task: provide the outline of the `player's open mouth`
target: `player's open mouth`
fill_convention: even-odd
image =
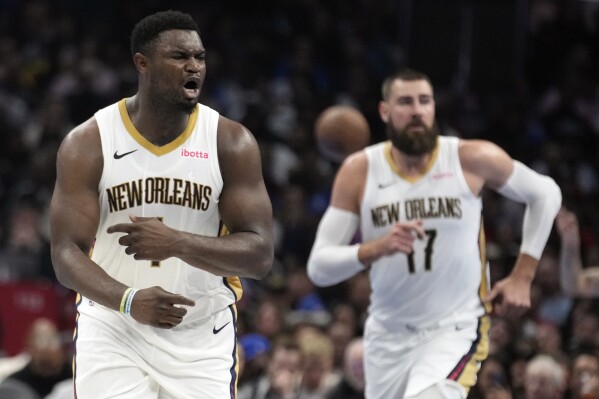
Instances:
[[[186,82],[183,87],[184,87],[185,95],[189,98],[194,98],[198,97],[200,91],[199,84],[195,81],[191,80],[187,82]]]

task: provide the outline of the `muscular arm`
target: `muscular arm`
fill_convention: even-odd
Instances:
[[[59,150],[57,160],[57,178],[50,208],[51,241],[52,259],[57,278],[63,285],[76,291],[96,302],[115,310],[119,309],[121,297],[126,287],[106,274],[104,270],[91,260],[88,255],[92,247],[99,221],[98,185],[101,175],[103,164],[100,141],[96,121],[91,119],[75,129],[65,138]]]
[[[263,180],[259,148],[252,134],[237,123],[221,117],[218,128],[218,157],[224,184],[219,200],[219,209],[222,221],[230,234],[219,237],[210,237],[172,229],[153,218],[132,218],[133,224],[111,226],[108,231],[112,232],[121,231],[129,233],[129,237],[120,239],[121,244],[128,246],[125,253],[134,255],[135,259],[160,260],[170,257],[177,257],[191,265],[220,276],[235,276],[255,278],[261,278],[267,274],[271,267],[274,255],[272,231],[272,208]]]
[[[57,277],[61,284],[102,305],[114,310],[119,310],[122,297],[127,287],[110,276],[88,256],[92,248],[99,222],[100,212],[98,197],[98,184],[102,173],[103,163],[98,126],[93,118],[73,130],[64,140],[59,150],[57,160],[57,177],[50,210],[52,260]],[[140,323],[163,328],[171,328],[179,324],[187,310],[174,305],[182,304],[192,306],[193,301],[180,295],[169,293],[159,287],[152,287],[140,291],[133,302],[131,316]]]
[[[176,256],[191,264],[218,275],[262,278],[269,272],[273,262],[274,250],[272,231],[272,206],[263,179],[260,152],[256,141],[250,132],[237,123],[221,117],[219,122],[218,135],[219,162],[224,182],[224,187],[220,197],[219,208],[223,222],[230,234],[218,239],[184,233],[185,238],[177,248]]]

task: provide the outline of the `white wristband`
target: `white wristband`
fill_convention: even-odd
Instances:
[[[125,315],[129,315],[131,314],[131,310],[132,302],[133,298],[138,290],[133,288],[129,293],[127,297],[125,305],[125,309],[124,313]]]

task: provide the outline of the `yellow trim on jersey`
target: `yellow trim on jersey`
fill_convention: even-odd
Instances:
[[[479,296],[484,305],[485,309],[487,313],[491,313],[492,309],[492,304],[487,302],[482,301],[487,295],[489,291],[489,283],[487,280],[487,270],[486,247],[486,243],[484,231],[484,225],[482,215],[481,217],[479,239],[480,258],[481,264],[481,281],[479,289]]]
[[[239,362],[240,364],[239,353],[239,347],[240,343],[237,339],[235,347],[235,353],[234,355],[236,360],[234,369],[235,371],[235,379],[234,384],[235,398],[239,397],[238,396],[238,384],[240,376],[240,367]],[[235,325],[235,329],[237,328],[238,316],[238,312],[237,308],[234,303],[231,307],[234,317]]]
[[[479,244],[481,268],[481,281],[479,289],[479,296],[487,313],[479,318],[479,323],[476,346],[469,357],[468,361],[461,371],[456,381],[465,388],[468,394],[471,387],[475,385],[477,381],[477,376],[481,363],[488,357],[489,351],[489,336],[491,321],[489,315],[493,306],[489,303],[484,303],[483,300],[488,293],[489,289],[487,278],[487,265],[485,239],[483,218],[481,214],[479,233]]]
[[[72,337],[73,341],[76,341],[78,336],[78,322],[80,315],[79,311],[76,313],[75,326],[73,331],[73,335]],[[76,296],[75,300],[76,308],[78,307],[82,300],[82,297],[80,293],[76,292]],[[76,374],[76,356],[73,356],[72,361],[72,370],[74,377]]]
[[[119,101],[118,106],[121,117],[126,129],[133,139],[143,147],[155,155],[158,156],[164,155],[172,151],[177,148],[188,139],[195,127],[197,122],[199,106],[196,106],[190,115],[188,123],[186,128],[179,136],[169,143],[162,146],[158,146],[152,143],[142,136],[132,123],[126,108],[126,98]]]
[[[237,301],[239,301],[243,294],[243,289],[241,281],[239,277],[235,276],[227,277],[225,279],[229,288],[233,291]],[[219,233],[219,237],[229,235],[229,231],[227,227],[221,221],[221,227]]]
[[[241,281],[239,277],[235,276],[230,276],[232,277],[226,277],[226,280],[229,287],[234,293],[236,297],[236,298],[238,302],[241,298],[243,294],[243,289]]]
[[[91,259],[93,255],[94,250],[96,241],[96,238],[94,238],[94,241],[88,252],[88,258]]]
[[[481,363],[488,357],[489,349],[489,333],[491,322],[490,317],[485,315],[486,316],[481,317],[478,332],[479,339],[474,352],[458,378],[457,382],[465,388],[468,393],[469,389],[477,383],[477,374],[480,368]]]
[[[392,170],[400,177],[405,180],[411,183],[414,183],[420,179],[432,168],[438,157],[439,151],[439,141],[438,138],[430,160],[420,175],[413,177],[411,177],[401,172],[398,168],[393,158],[391,149],[392,145],[391,141],[387,141],[385,144],[384,151],[385,157]]]
[[[220,237],[224,236],[229,235],[229,231],[227,227],[221,221],[221,227],[219,231],[219,237]]]

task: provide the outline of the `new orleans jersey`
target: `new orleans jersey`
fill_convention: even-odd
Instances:
[[[147,261],[136,261],[131,255],[127,255],[118,240],[123,234],[107,234],[106,230],[111,225],[130,222],[129,215],[158,218],[170,228],[206,236],[218,236],[223,230],[218,209],[218,199],[223,186],[217,151],[217,128],[219,113],[199,103],[190,116],[187,128],[173,141],[163,146],[156,146],[145,139],[136,129],[130,120],[124,99],[97,112],[95,116],[99,127],[104,163],[102,175],[99,185],[100,220],[91,259],[102,267],[109,275],[128,286],[140,289],[155,286],[160,286],[170,292],[185,296],[196,301],[196,306],[190,307],[181,325],[193,322],[211,315],[235,302],[241,296],[241,285],[238,278],[223,278],[189,265],[177,258],[170,258],[159,262]],[[79,306],[79,311],[97,318],[108,309],[98,304],[89,305]]]
[[[368,169],[365,189],[361,207],[361,233],[364,241],[373,240],[387,233],[395,223],[402,221],[422,220],[426,236],[414,241],[414,249],[411,254],[399,253],[381,258],[372,264],[370,275],[372,290],[369,317],[373,325],[388,330],[395,330],[398,326],[417,329],[437,326],[448,323],[476,318],[485,313],[480,297],[487,294],[488,284],[482,227],[482,200],[474,195],[467,184],[461,168],[458,152],[458,139],[451,137],[439,137],[431,162],[423,175],[411,180],[400,175],[391,157],[391,142],[386,142],[367,147]]]

